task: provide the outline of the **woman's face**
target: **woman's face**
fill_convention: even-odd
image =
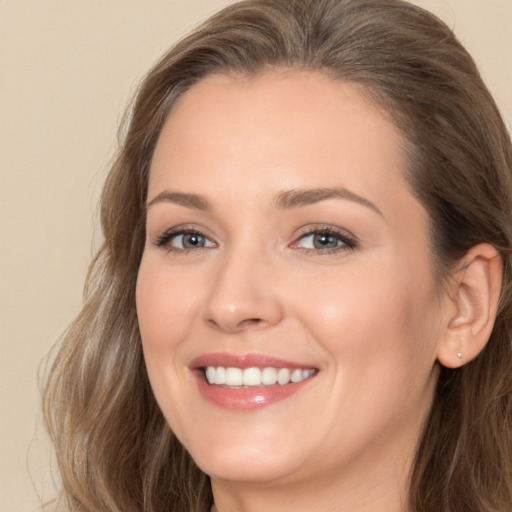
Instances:
[[[138,276],[137,308],[147,369],[154,393],[168,423],[198,464],[213,479],[259,482],[286,482],[359,472],[366,476],[405,471],[431,403],[437,377],[436,352],[443,325],[443,299],[432,273],[426,213],[407,188],[401,136],[385,114],[368,101],[354,85],[332,80],[318,73],[282,71],[251,78],[215,76],[202,80],[180,98],[166,122],[155,151],[149,181],[146,244]]]

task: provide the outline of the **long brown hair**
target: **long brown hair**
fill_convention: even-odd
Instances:
[[[499,113],[472,60],[446,25],[428,12],[399,0],[249,0],[231,5],[211,18],[167,53],[146,76],[126,117],[125,133],[101,198],[101,223],[105,241],[90,267],[83,310],[65,334],[47,379],[44,395],[44,415],[55,449],[62,481],[61,503],[64,509],[76,511],[205,512],[212,503],[209,481],[174,437],[155,402],[145,370],[135,308],[135,285],[145,237],[145,205],[150,162],[161,128],[176,99],[195,83],[211,73],[257,74],[269,67],[287,67],[321,71],[336,79],[358,83],[381,108],[385,109],[406,137],[410,187],[429,213],[434,267],[441,280],[448,275],[450,267],[474,245],[485,241],[497,248],[504,262],[504,282],[499,309],[491,339],[478,358],[457,370],[442,368],[433,407],[421,438],[410,479],[410,508],[416,512],[509,512],[512,508],[512,348],[511,350],[512,143]]]

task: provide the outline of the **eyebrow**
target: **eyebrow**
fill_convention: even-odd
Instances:
[[[165,190],[154,197],[147,205],[147,209],[151,208],[153,205],[164,202],[174,203],[188,208],[201,210],[204,211],[212,209],[210,203],[203,197],[196,194],[177,192],[172,192]]]
[[[295,189],[283,192],[278,195],[275,202],[278,209],[290,209],[304,206],[330,199],[342,199],[352,201],[362,205],[372,210],[382,216],[382,212],[377,207],[374,203],[364,198],[345,188],[317,188],[313,189]]]
[[[381,212],[374,203],[364,198],[345,188],[316,188],[312,189],[294,189],[282,192],[277,195],[275,200],[275,204],[278,209],[291,209],[306,206],[330,199],[342,199],[352,201],[371,209],[382,216]],[[178,192],[173,192],[165,190],[158,194],[147,204],[147,209],[151,208],[155,204],[168,202],[189,208],[203,211],[207,211],[213,208],[206,198],[197,194]]]

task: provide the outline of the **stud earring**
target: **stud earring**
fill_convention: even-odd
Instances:
[[[458,337],[458,340],[459,348],[457,352],[457,356],[460,360],[462,357],[462,353],[460,337]]]

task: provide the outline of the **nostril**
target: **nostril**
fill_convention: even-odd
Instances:
[[[240,331],[245,329],[249,329],[254,327],[258,327],[264,324],[265,322],[262,318],[250,318],[244,319],[238,322],[234,322],[229,328],[229,325],[217,321],[213,318],[208,318],[207,323],[212,327],[218,329],[236,331]]]
[[[259,318],[248,318],[250,319],[245,319],[240,322],[239,321],[238,327],[242,327],[240,328],[246,327],[255,326],[263,323],[263,320]]]
[[[210,318],[211,319],[207,319],[207,323],[212,327],[216,328],[220,328],[220,327],[215,320]]]

